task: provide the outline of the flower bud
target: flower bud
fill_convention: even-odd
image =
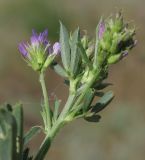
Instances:
[[[84,49],[87,49],[88,47],[89,40],[87,35],[86,34],[82,37],[81,42],[82,44]]]
[[[109,63],[107,64],[112,64],[116,63],[120,60],[121,56],[121,54],[117,54],[117,55],[110,56],[107,61]]]

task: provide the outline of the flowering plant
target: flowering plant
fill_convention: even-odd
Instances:
[[[115,17],[112,17],[105,20],[101,18],[96,28],[96,39],[91,39],[85,34],[81,34],[79,27],[73,33],[69,34],[65,26],[60,21],[60,40],[52,45],[48,39],[48,31],[46,30],[38,35],[33,29],[30,42],[21,42],[18,47],[23,58],[32,69],[39,74],[39,78],[42,90],[44,100],[42,104],[41,114],[43,121],[43,126],[33,126],[25,135],[23,132],[23,113],[22,104],[17,103],[14,107],[9,104],[0,109],[0,159],[3,160],[33,160],[43,160],[47,153],[55,136],[63,126],[76,119],[81,118],[89,122],[99,122],[100,118],[99,112],[103,110],[110,103],[114,97],[113,91],[104,92],[103,89],[104,89],[111,84],[103,81],[108,77],[108,70],[110,65],[118,62],[128,55],[129,51],[136,45],[136,40],[134,39],[135,29],[129,27],[128,23],[124,22],[122,14],[118,12]],[[59,75],[64,78],[66,85],[68,85],[69,93],[68,98],[62,110],[60,110],[60,101],[56,98],[53,106],[50,106],[48,94],[45,82],[45,72],[48,67],[50,67]],[[45,137],[36,154],[32,156],[29,152],[29,149],[25,146],[35,135],[40,133],[40,131],[44,133]],[[56,56],[61,56],[62,63],[60,65],[56,60]],[[3,154],[6,149],[7,154]],[[96,101],[95,97],[99,99]]]

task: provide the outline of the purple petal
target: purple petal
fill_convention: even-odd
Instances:
[[[32,36],[38,37],[38,35],[36,31],[34,30],[36,29],[32,29]]]
[[[32,45],[37,46],[39,45],[39,40],[38,39],[39,37],[36,31],[33,29],[32,31],[32,35],[30,39]]]
[[[38,46],[39,44],[38,38],[34,36],[32,36],[31,39],[31,44],[35,46]]]
[[[43,31],[45,32],[43,32],[38,35],[36,31],[34,29],[32,30],[31,43],[32,45],[37,46],[40,44],[43,44],[45,47],[48,43],[48,38],[47,40],[48,34],[48,30],[47,29]]]
[[[27,45],[23,42],[24,43],[20,43],[18,47],[19,50],[21,54],[25,57],[29,56],[28,55],[27,48],[26,50]]]
[[[99,27],[98,36],[100,40],[102,38],[105,31],[105,23],[102,21],[99,25]]]
[[[47,29],[43,31],[45,32],[40,33],[38,39],[40,43],[47,44],[48,42],[48,38],[47,40],[48,34],[48,30]]]
[[[53,53],[55,54],[59,54],[61,50],[61,47],[59,42],[55,42],[53,46]]]

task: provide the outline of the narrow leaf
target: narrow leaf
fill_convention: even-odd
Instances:
[[[14,117],[11,113],[11,112],[8,111],[2,108],[1,110],[0,108],[0,160],[18,160],[17,157],[17,149],[16,145],[17,129],[16,121]]]
[[[13,114],[16,120],[17,126],[17,145],[18,159],[22,159],[23,149],[23,113],[22,104],[18,103],[14,106],[13,110]]]
[[[89,89],[84,99],[85,99],[83,109],[84,112],[88,111],[89,107],[91,104],[93,100],[94,96],[94,91],[93,93],[92,89]]]
[[[84,117],[85,120],[89,122],[99,122],[99,121],[101,117],[100,115],[94,115],[90,117]]]
[[[59,113],[60,100],[56,99],[55,101],[54,108],[53,118],[55,122],[57,120]]]
[[[80,32],[79,28],[77,28],[72,35],[72,38],[70,43],[71,51],[71,65],[70,63],[71,67],[71,70],[73,73],[75,75],[78,69],[78,67],[80,59],[80,54],[78,54],[78,47],[79,33]]]
[[[67,30],[64,25],[60,22],[60,37],[61,51],[62,62],[64,66],[64,67],[68,72],[70,65],[70,52],[69,39],[69,35]]]
[[[101,83],[97,85],[96,84],[95,89],[100,90],[104,89],[109,86],[113,84],[111,83]]]
[[[37,135],[41,132],[41,128],[39,126],[35,126],[33,127],[25,134],[24,139],[24,145],[26,145],[33,137]]]
[[[55,64],[53,67],[54,71],[61,76],[66,78],[67,77],[67,73],[66,72],[59,64]]]
[[[78,44],[80,51],[80,53],[85,63],[89,65],[90,67],[91,65],[91,63],[87,55],[85,50],[82,45],[80,41]]]
[[[100,112],[102,110],[113,100],[114,96],[113,92],[112,91],[108,91],[110,92],[105,93],[103,97],[101,98],[100,99],[96,104],[97,105],[92,106],[91,109],[92,107],[91,112],[99,113],[97,112]]]

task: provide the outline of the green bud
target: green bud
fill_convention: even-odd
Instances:
[[[94,45],[91,45],[86,51],[87,56],[90,57],[94,51],[95,48]]]
[[[56,55],[54,54],[52,54],[48,56],[42,68],[44,70],[53,62]]]
[[[118,50],[118,45],[120,41],[118,38],[114,38],[116,39],[113,39],[112,44],[110,50],[111,54],[116,54],[116,53]]]
[[[81,38],[81,42],[82,44],[84,49],[87,49],[88,47],[89,40],[87,35],[84,35],[82,39]]]
[[[109,63],[107,64],[112,64],[116,63],[120,60],[121,56],[121,54],[117,54],[117,55],[110,56],[107,61]]]

